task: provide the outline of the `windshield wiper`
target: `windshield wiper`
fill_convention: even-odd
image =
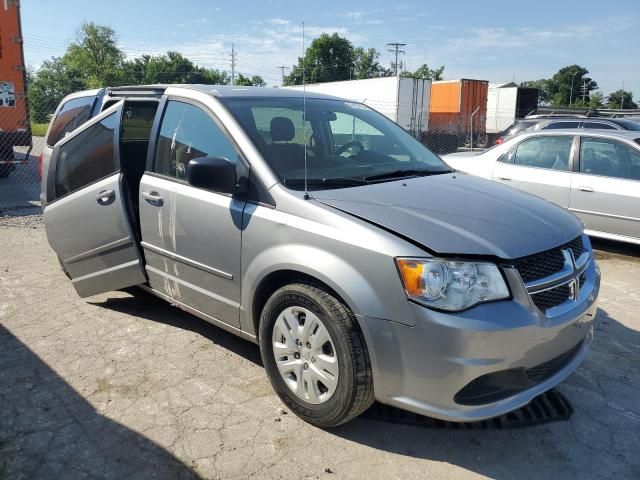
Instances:
[[[367,182],[386,179],[404,178],[408,177],[417,176],[423,176],[450,173],[450,170],[436,170],[414,169],[406,169],[402,170],[397,170],[363,177],[363,180]]]
[[[361,185],[366,184],[369,182],[365,179],[346,177],[335,177],[333,178],[324,178],[320,180],[320,184],[333,184],[340,185],[344,184],[353,185]]]
[[[307,185],[315,187],[330,186],[353,186],[364,185],[368,183],[366,180],[357,178],[341,177],[336,177],[332,178],[312,178],[307,180]],[[299,186],[304,186],[304,179],[295,178],[297,179],[286,179],[284,184],[290,186],[294,185]]]

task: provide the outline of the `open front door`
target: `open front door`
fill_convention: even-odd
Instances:
[[[146,282],[141,254],[136,242],[133,228],[135,224],[129,216],[119,158],[119,145],[123,102],[119,102],[61,140],[54,147],[47,179],[47,204],[44,211],[44,218],[47,236],[51,246],[60,259],[78,294],[85,297]]]

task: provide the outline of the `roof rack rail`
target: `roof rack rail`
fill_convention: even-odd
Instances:
[[[585,109],[583,108],[556,107],[540,106],[528,114],[525,118],[538,118],[545,117],[547,118],[566,117],[570,116],[575,117],[615,117],[636,116],[640,116],[640,109],[622,109],[600,108]]]
[[[107,95],[116,97],[125,96],[162,96],[168,86],[162,85],[134,85],[132,86],[106,87]]]

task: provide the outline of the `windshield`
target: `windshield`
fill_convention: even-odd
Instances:
[[[636,131],[640,131],[640,119],[636,121],[625,119],[610,119],[615,123],[616,123],[622,127],[626,130]]]
[[[539,120],[517,120],[516,122],[499,134],[500,137],[511,136],[515,135],[520,132],[533,126],[540,122]]]
[[[382,115],[361,104],[344,101],[306,98],[306,118],[303,118],[303,98],[222,98],[221,100],[244,129],[285,186],[298,190],[304,189],[305,149],[307,161],[307,182],[309,190],[345,187],[409,177],[450,172],[450,168],[439,158],[393,122]]]

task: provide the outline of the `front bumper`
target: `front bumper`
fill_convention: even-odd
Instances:
[[[417,413],[448,421],[474,421],[498,416],[527,404],[531,399],[556,385],[576,370],[585,357],[593,337],[593,321],[596,313],[601,274],[592,257],[586,270],[586,279],[579,298],[572,309],[561,315],[550,319],[537,309],[523,288],[519,277],[508,278],[515,296],[512,300],[489,303],[456,314],[437,312],[412,303],[414,326],[408,326],[392,321],[366,317],[359,317],[369,350],[373,368],[375,397],[379,402]],[[494,401],[488,395],[485,402],[460,402],[459,392],[480,377],[499,379],[502,371],[539,372],[540,366],[553,364],[554,368],[530,383]],[[520,280],[520,289],[513,287]]]

